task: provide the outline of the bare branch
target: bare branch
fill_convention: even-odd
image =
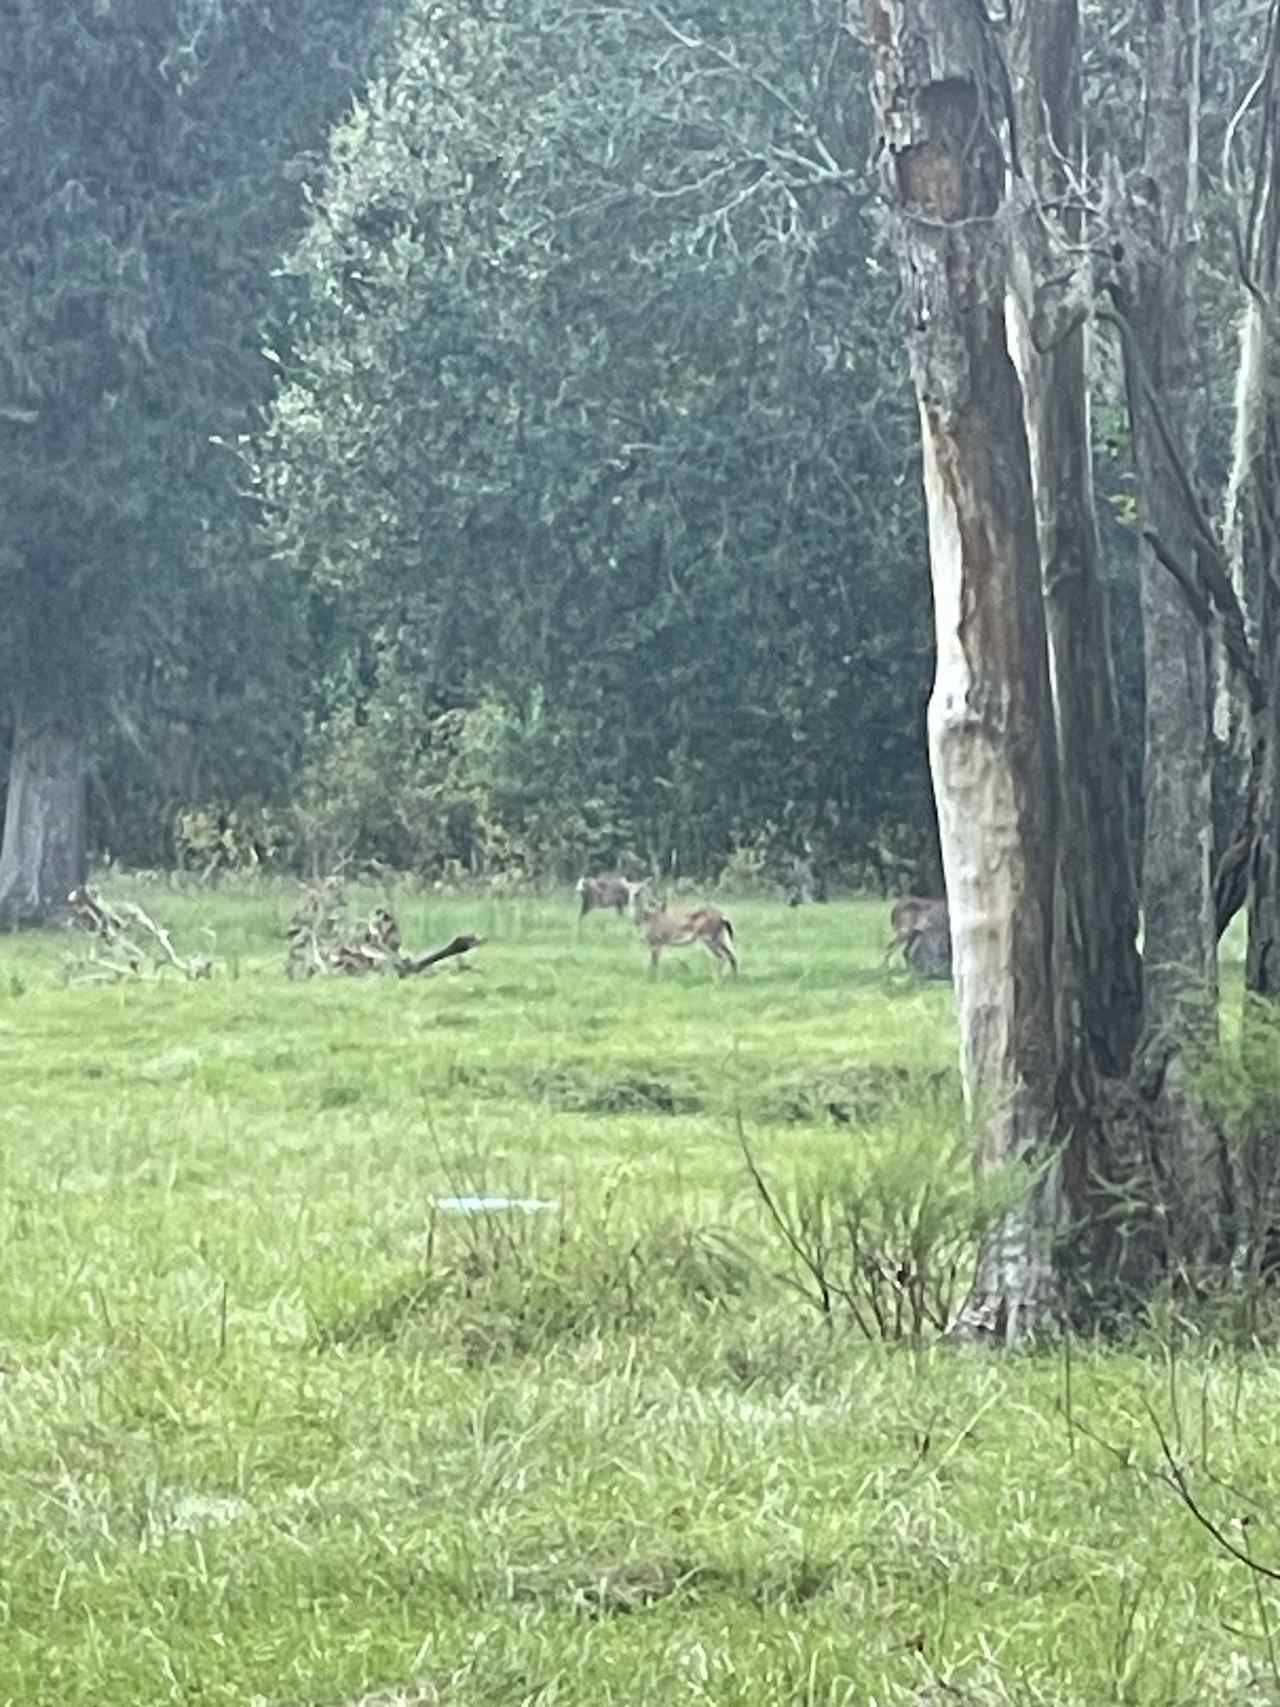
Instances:
[[[818,157],[821,170],[829,181],[842,181],[848,176],[819,134],[814,120],[769,77],[758,69],[745,64],[733,53],[682,30],[655,4],[648,8],[649,16],[681,46],[691,53],[706,54],[735,75],[749,82],[768,96],[795,124]]]
[[[1198,539],[1198,566],[1210,596],[1223,621],[1225,643],[1229,656],[1249,682],[1252,709],[1259,711],[1267,698],[1248,644],[1244,614],[1233,584],[1229,564],[1212,524],[1196,494],[1184,462],[1175,443],[1158,396],[1150,380],[1140,349],[1125,316],[1113,309],[1097,309],[1096,318],[1116,326],[1125,342],[1126,353],[1182,494],[1190,520]],[[1186,572],[1175,567],[1150,533],[1143,534],[1163,565],[1186,587]]]
[[[67,976],[76,979],[87,977],[98,981],[157,975],[167,963],[192,980],[211,977],[215,963],[206,954],[178,955],[168,932],[135,903],[122,903],[117,913],[88,886],[73,889],[68,897],[72,925],[93,935],[102,946],[89,950],[82,962],[69,965]],[[147,952],[130,934],[130,925],[143,931],[160,950]],[[148,958],[153,971],[148,973]]]
[[[746,1138],[745,1128],[739,1111],[736,1115],[738,1138],[747,1168],[759,1196],[784,1243],[812,1277],[819,1295],[815,1298],[793,1281],[794,1288],[824,1316],[831,1316],[831,1289],[826,1275],[797,1237],[788,1219],[782,1212],[761,1173]]]
[[[418,957],[401,957],[396,968],[400,976],[416,975],[443,961],[466,953],[480,945],[483,940],[479,935],[468,933],[456,935],[442,948]]]
[[[1174,441],[1164,411],[1146,368],[1142,353],[1127,318],[1118,310],[1098,307],[1095,311],[1095,319],[1115,326],[1121,334],[1144,400],[1151,411],[1154,422],[1183,496],[1192,525],[1204,544],[1226,572],[1226,563],[1211,523],[1198,499],[1185,465]]]
[[[1245,635],[1243,616],[1232,589],[1230,604],[1224,609],[1215,596],[1213,604],[1201,593],[1189,571],[1180,564],[1151,530],[1143,529],[1142,535],[1158,561],[1177,581],[1193,612],[1203,624],[1208,625],[1216,607],[1222,620],[1222,636],[1227,655],[1248,685],[1251,712],[1257,715],[1264,707],[1266,694]]]
[[[1174,1456],[1162,1425],[1148,1401],[1145,1406],[1149,1420],[1159,1442],[1164,1463],[1163,1469],[1156,1472],[1156,1478],[1175,1493],[1192,1516],[1224,1552],[1267,1580],[1280,1582],[1280,1571],[1268,1566],[1234,1543],[1219,1525],[1204,1512],[1191,1492],[1184,1471]]]
[[[1232,235],[1241,282],[1265,311],[1269,306],[1252,276],[1252,264],[1265,175],[1262,162],[1275,141],[1267,135],[1264,127],[1258,146],[1259,161],[1253,172],[1248,217],[1242,222],[1240,215],[1241,196],[1235,195],[1236,206],[1232,224]],[[1262,68],[1237,106],[1226,129],[1222,152],[1223,181],[1235,193],[1232,159],[1236,135],[1245,118],[1255,105],[1258,97],[1276,77],[1276,56],[1280,26],[1280,0],[1271,0],[1262,59]]]
[[[1162,1461],[1161,1467],[1152,1469],[1138,1462],[1132,1447],[1116,1445],[1078,1419],[1073,1422],[1075,1430],[1110,1455],[1121,1469],[1131,1471],[1143,1479],[1158,1481],[1174,1493],[1195,1520],[1224,1552],[1260,1576],[1280,1583],[1280,1571],[1263,1563],[1232,1541],[1219,1524],[1209,1517],[1192,1493],[1184,1471],[1174,1455],[1166,1432],[1149,1401],[1143,1400],[1143,1408],[1159,1443]],[[1237,1496],[1256,1506],[1256,1502],[1246,1496]]]

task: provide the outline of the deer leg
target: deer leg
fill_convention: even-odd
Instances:
[[[886,951],[882,964],[886,966],[895,955],[900,955],[904,968],[909,968],[911,963],[911,948],[920,932],[914,927],[904,927],[895,934]]]
[[[726,941],[721,938],[716,940],[713,946],[717,957],[723,964],[727,964],[733,975],[737,975],[739,969],[736,957]]]
[[[722,967],[727,963],[735,975],[738,970],[736,959],[732,951],[722,938],[703,938],[704,945]]]
[[[895,954],[902,951],[905,955],[905,950],[908,933],[901,931],[894,933],[884,953],[881,966],[887,966]]]
[[[925,932],[921,929],[915,929],[906,934],[903,945],[903,956],[905,965],[912,971],[919,971],[916,957],[918,946],[924,938]]]

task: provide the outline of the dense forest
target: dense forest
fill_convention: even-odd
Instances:
[[[862,19],[843,3],[649,8],[323,0],[111,6],[8,0],[3,95],[0,393],[4,721],[10,791],[48,775],[48,811],[66,820],[88,779],[83,833],[95,857],[134,863],[325,865],[344,854],[419,871],[563,878],[600,859],[711,875],[729,861],[757,873],[806,848],[836,877],[871,885],[938,882],[924,724],[934,651],[916,419],[903,350],[901,291],[881,192]],[[1141,807],[1142,677],[1132,459],[1117,350],[1103,338],[1092,351],[1103,578],[1110,593],[1132,807]],[[1205,242],[1195,278],[1199,478],[1220,491],[1229,456],[1236,291],[1228,249]],[[1099,148],[1134,151],[1143,68],[1117,7],[1087,7],[1084,64]],[[1202,162],[1211,230],[1224,130],[1258,60],[1223,7],[1206,30]]]

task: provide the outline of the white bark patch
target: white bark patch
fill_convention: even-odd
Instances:
[[[1260,449],[1266,402],[1264,380],[1266,375],[1267,331],[1262,308],[1255,298],[1249,297],[1239,330],[1239,356],[1235,385],[1232,460],[1226,493],[1224,540],[1232,571],[1234,589],[1249,614],[1243,562],[1244,509],[1254,460]]]
[[[1249,586],[1246,571],[1245,535],[1254,461],[1260,448],[1265,409],[1266,329],[1261,305],[1251,296],[1248,301],[1239,328],[1239,354],[1235,385],[1232,457],[1224,503],[1223,540],[1235,592],[1244,612],[1247,637],[1255,648],[1258,640],[1256,597]],[[1246,750],[1249,733],[1246,701],[1239,679],[1215,635],[1214,658],[1214,736],[1220,744]]]
[[[1006,1101],[1023,1087],[1007,983],[1016,963],[1011,930],[1016,910],[1022,905],[1020,814],[1010,771],[990,736],[991,707],[975,705],[975,678],[967,644],[964,602],[965,548],[958,514],[948,483],[944,480],[926,422],[923,463],[937,627],[937,664],[927,720],[934,773],[944,784],[938,791],[938,807],[951,927],[957,1004],[966,1041],[961,1060],[966,1107],[974,1115],[980,1097]],[[1009,1114],[987,1106],[981,1114],[1002,1124]],[[1000,706],[996,721],[1005,721],[1008,704]]]

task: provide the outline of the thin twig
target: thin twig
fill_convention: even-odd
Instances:
[[[1234,1543],[1218,1524],[1203,1511],[1191,1491],[1183,1471],[1173,1455],[1164,1429],[1149,1402],[1143,1402],[1148,1418],[1159,1442],[1165,1468],[1155,1473],[1156,1477],[1174,1492],[1194,1519],[1206,1531],[1222,1550],[1257,1574],[1271,1581],[1280,1582],[1280,1571],[1268,1566]]]

